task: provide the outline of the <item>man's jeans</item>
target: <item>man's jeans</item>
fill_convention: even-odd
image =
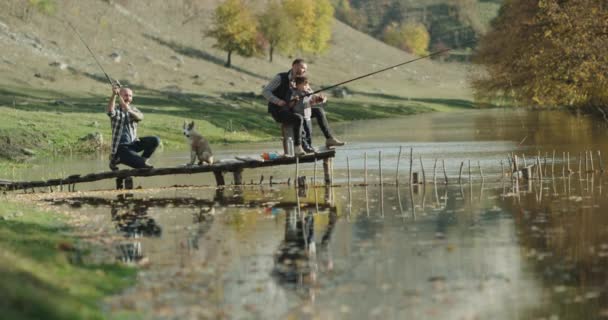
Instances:
[[[145,162],[154,152],[160,143],[160,138],[153,136],[146,136],[148,137],[143,137],[129,144],[123,144],[119,145],[116,155],[118,157],[119,163],[129,166],[133,168],[142,168],[147,167]],[[137,153],[144,151],[141,156]]]

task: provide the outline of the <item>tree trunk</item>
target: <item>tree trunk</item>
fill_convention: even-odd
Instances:
[[[230,68],[231,66],[231,58],[232,50],[230,50],[229,52],[228,50],[227,61],[225,65],[225,67]]]
[[[273,58],[274,46],[271,45],[269,49],[269,62],[273,63],[271,62],[273,62]]]

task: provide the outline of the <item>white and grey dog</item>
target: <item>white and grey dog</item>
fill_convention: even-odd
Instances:
[[[204,162],[210,165],[214,162],[212,151],[208,142],[203,136],[194,129],[194,121],[190,122],[189,124],[184,121],[183,128],[183,134],[187,137],[191,150],[191,159],[189,165],[194,165],[195,160],[198,158],[198,165],[202,165]]]

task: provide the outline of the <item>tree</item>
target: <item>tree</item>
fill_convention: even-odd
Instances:
[[[328,0],[305,1],[299,0],[283,0],[283,6],[291,24],[297,32],[293,36],[295,40],[292,48],[286,51],[290,53],[296,50],[311,53],[319,53],[326,49],[331,36],[331,29],[333,25],[333,16],[334,12],[333,8]]]
[[[315,20],[313,33],[315,36],[311,40],[311,51],[314,53],[320,53],[324,51],[328,48],[334,19],[334,9],[329,0],[317,0],[315,3]]]
[[[428,48],[430,40],[430,36],[425,26],[419,23],[407,23],[400,26],[395,23],[386,26],[383,32],[383,41],[391,45],[402,49],[408,52],[418,55],[424,55],[428,54]]]
[[[263,13],[258,17],[260,28],[260,30],[268,43],[269,51],[269,61],[272,62],[274,50],[278,49],[282,51],[287,51],[295,45],[293,45],[296,35],[296,31],[290,22],[290,20],[282,4],[277,0],[275,0],[270,2]]]
[[[477,98],[487,100],[498,98],[508,98],[519,104],[542,107],[553,106],[566,106],[600,112],[605,117],[608,98],[608,58],[605,53],[608,49],[608,9],[603,0],[572,0],[568,1],[550,0],[529,1],[525,0],[511,0],[506,2],[493,23],[493,29],[482,38],[473,61],[483,66],[486,74],[476,76],[473,83]]]
[[[227,58],[226,67],[231,67],[231,56],[233,52],[245,57],[249,57],[259,52],[261,48],[259,41],[257,26],[257,22],[251,11],[245,4],[243,0],[227,0],[217,7],[214,13],[212,21],[212,28],[206,32],[207,36],[215,38],[217,43],[213,46],[227,52]]]

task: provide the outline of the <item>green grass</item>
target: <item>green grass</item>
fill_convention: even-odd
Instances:
[[[0,302],[0,313],[3,319],[100,319],[104,318],[101,312],[101,299],[126,287],[134,282],[136,270],[115,264],[93,265],[82,262],[82,257],[88,253],[80,249],[76,239],[69,235],[69,229],[59,216],[51,213],[38,211],[34,208],[0,200],[0,246],[0,273],[2,277],[0,283],[0,291],[2,295]]]
[[[79,96],[73,93],[15,87],[5,87],[0,90],[0,143],[0,158],[16,161],[26,158],[22,153],[22,148],[30,149],[40,156],[96,153],[90,143],[80,140],[88,134],[98,132],[102,134],[104,141],[104,150],[108,151],[111,136],[109,119],[105,113],[108,96]],[[148,89],[141,89],[135,92],[134,104],[141,109],[145,117],[138,130],[139,136],[158,135],[162,139],[164,149],[184,149],[184,139],[181,132],[183,121],[195,121],[198,130],[212,143],[231,143],[267,140],[278,134],[277,126],[268,114],[265,100],[260,96],[244,93],[223,94],[219,97],[188,93],[184,93],[174,96]],[[438,98],[406,98],[395,95],[357,91],[347,98],[331,98],[327,111],[329,119],[333,122],[401,116],[434,111],[448,111],[460,108],[473,108],[473,103],[469,100]],[[4,163],[0,168],[8,169],[8,165]]]

